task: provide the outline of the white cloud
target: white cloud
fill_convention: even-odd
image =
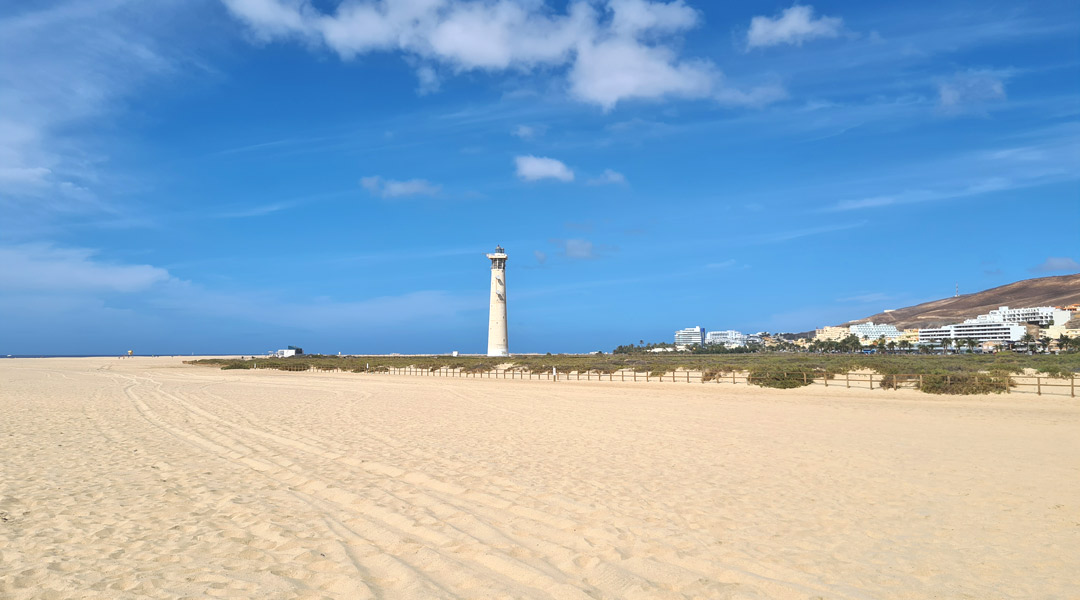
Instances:
[[[628,182],[623,174],[611,169],[605,169],[602,175],[598,177],[589,180],[588,184],[595,185],[613,184],[624,185]]]
[[[762,16],[753,17],[747,36],[747,48],[765,47],[783,44],[800,45],[806,41],[818,38],[833,38],[839,36],[843,23],[841,18],[823,16],[815,19],[813,6],[795,5],[782,11],[779,16],[773,18]]]
[[[565,182],[574,181],[574,172],[559,160],[551,158],[528,155],[515,157],[517,176],[526,181],[533,181],[550,178]]]
[[[651,47],[629,38],[614,38],[595,43],[582,44],[569,75],[570,91],[575,97],[597,104],[609,111],[619,101],[632,98],[641,99],[656,99],[668,96],[691,98],[706,98],[713,94],[720,81],[720,74],[713,64],[706,61],[679,62],[673,50],[663,47]]]
[[[436,70],[432,66],[424,65],[417,68],[416,73],[418,80],[417,94],[424,95],[434,93],[439,91],[441,84],[441,80]]]
[[[1028,270],[1033,273],[1047,273],[1060,272],[1075,273],[1080,272],[1080,263],[1073,259],[1068,257],[1050,257],[1040,264]]]
[[[982,70],[970,70],[965,72],[958,73],[947,80],[939,82],[938,86],[939,102],[941,107],[948,112],[958,112],[966,110],[980,110],[988,103],[1006,99],[1005,86],[1003,74],[997,72]]]
[[[83,249],[59,248],[45,244],[28,244],[14,246],[0,247],[0,264],[5,265],[0,271],[0,290],[7,292],[80,292],[85,291],[130,293],[144,290],[154,285],[172,279],[166,270],[148,265],[128,265],[107,263],[96,259],[94,251]]]
[[[538,132],[536,128],[528,125],[518,125],[511,133],[515,136],[521,139],[526,140],[532,139],[536,136]]]
[[[572,259],[592,259],[597,257],[597,249],[592,242],[584,239],[557,239],[550,241],[559,247],[564,257]]]
[[[608,0],[604,2],[572,2],[562,14],[542,0],[512,1],[421,0],[344,3],[325,13],[306,0],[223,0],[227,7],[262,40],[295,40],[327,47],[346,60],[371,52],[401,52],[431,69],[431,64],[442,64],[451,71],[525,71],[548,67],[568,67],[569,91],[574,98],[609,109],[627,99],[714,98],[726,103],[757,104],[777,96],[753,91],[742,92],[725,88],[717,66],[706,60],[683,59],[676,50],[678,34],[699,24],[699,14],[682,0],[659,2],[652,0]],[[422,91],[432,89],[423,82],[432,80],[430,73],[420,73]]]
[[[398,198],[413,196],[434,196],[440,192],[441,187],[422,179],[416,179],[401,181],[384,179],[378,176],[361,177],[361,186],[372,194],[385,199]]]

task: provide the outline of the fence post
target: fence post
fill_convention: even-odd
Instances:
[[[734,369],[731,373],[732,379],[732,383],[733,385],[736,384],[736,378]]]
[[[1075,374],[1073,374],[1071,378],[1071,382],[1070,387],[1071,397],[1075,398]]]
[[[686,373],[686,382],[689,383],[690,381],[690,374],[689,369]]]
[[[850,372],[848,372],[845,374],[846,378],[846,386],[849,390],[850,386]]]
[[[806,372],[803,372],[803,376],[804,384],[805,386],[807,383],[807,376]]]
[[[873,390],[873,373],[870,373],[869,376],[869,389]]]
[[[1037,391],[1037,395],[1041,395],[1041,377],[1037,376],[1036,375]]]

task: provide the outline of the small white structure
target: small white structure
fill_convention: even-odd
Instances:
[[[274,356],[278,358],[282,358],[295,356],[298,352],[294,349],[280,349],[275,352]]]
[[[504,250],[501,246],[497,246],[495,252],[486,255],[491,261],[491,286],[489,308],[489,324],[487,356],[496,357],[502,357],[509,356],[508,343],[505,266],[508,257]]]

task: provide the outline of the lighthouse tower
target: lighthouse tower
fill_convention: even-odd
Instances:
[[[491,287],[489,311],[489,325],[487,355],[494,357],[502,357],[509,356],[508,345],[505,266],[507,255],[501,246],[497,246],[494,252],[486,255],[491,261]]]

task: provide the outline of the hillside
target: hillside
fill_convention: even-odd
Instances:
[[[869,321],[881,324],[892,324],[899,328],[926,328],[961,322],[1002,306],[1019,307],[1046,306],[1057,306],[1080,303],[1080,274],[1029,279],[975,293],[942,299],[874,315],[842,324],[846,326]]]

